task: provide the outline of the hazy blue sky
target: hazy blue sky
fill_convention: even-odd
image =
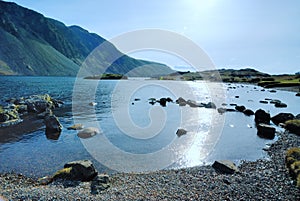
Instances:
[[[264,72],[273,73],[294,73],[300,71],[300,1],[296,0],[202,0],[154,0],[148,1],[136,0],[42,0],[15,0],[14,2],[37,11],[47,16],[63,22],[67,25],[78,25],[107,39],[129,31],[147,28],[155,28],[167,30],[182,34],[197,43],[211,58],[218,68],[238,68],[250,66]],[[185,65],[184,62],[164,55],[149,54],[148,58],[156,60],[174,66]],[[135,56],[145,56],[145,54]]]

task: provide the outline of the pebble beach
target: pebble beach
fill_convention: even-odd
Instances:
[[[283,133],[276,133],[279,137],[277,141],[265,150],[269,155],[269,159],[261,159],[253,162],[245,161],[238,166],[239,172],[231,175],[218,173],[210,166],[202,166],[191,168],[172,170],[165,170],[147,173],[118,173],[110,176],[110,187],[107,189],[96,194],[91,191],[91,182],[70,182],[56,181],[48,185],[39,185],[36,179],[30,178],[17,174],[9,173],[0,175],[0,195],[2,200],[300,200],[300,190],[296,187],[295,183],[289,175],[285,165],[285,151],[291,147],[300,146],[300,138],[296,135],[285,132]]]

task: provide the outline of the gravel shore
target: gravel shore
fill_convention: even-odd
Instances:
[[[46,186],[38,185],[36,180],[15,174],[0,174],[0,199],[15,200],[300,200],[300,189],[296,188],[294,182],[289,175],[285,166],[284,160],[284,156],[286,149],[294,146],[300,146],[300,137],[293,134],[286,133],[278,133],[279,140],[270,146],[267,151],[271,160],[258,160],[254,162],[244,162],[238,167],[241,172],[230,175],[216,173],[214,169],[210,166],[205,166],[175,170],[167,170],[149,173],[136,174],[120,173],[111,176],[111,187],[97,194],[92,194],[90,182],[72,183],[55,182]]]

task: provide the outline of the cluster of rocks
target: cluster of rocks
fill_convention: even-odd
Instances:
[[[194,108],[199,107],[209,108],[216,109],[216,105],[212,102],[204,103],[199,103],[193,100],[185,100],[184,98],[180,97],[174,102],[180,106],[184,106],[189,105],[189,106]]]
[[[265,98],[264,100],[260,100],[259,102],[265,104],[269,104],[269,103],[274,105],[275,107],[280,108],[286,108],[287,106],[287,104],[282,102],[283,101],[281,101],[277,99],[275,99]]]
[[[242,105],[230,104],[231,106],[235,106],[235,108],[230,108],[222,107],[217,109],[217,111],[221,114],[225,113],[226,112],[241,112],[248,116],[254,115],[254,113],[251,109],[247,109],[246,107]],[[224,106],[228,105],[224,103],[225,104],[221,104]]]
[[[98,174],[94,166],[90,160],[81,160],[77,161],[73,161],[65,164],[63,169],[59,170],[51,176],[46,176],[37,180],[40,185],[47,185],[55,181],[62,182],[72,182],[73,186],[77,182],[91,182],[91,193],[93,194],[97,194],[102,191],[110,187],[109,175],[105,174]]]
[[[257,134],[262,137],[270,139],[273,139],[275,136],[275,131],[276,131],[275,127],[274,127],[270,125],[270,121],[271,121],[276,125],[282,126],[288,130],[293,133],[298,134],[300,127],[300,115],[294,116],[293,114],[289,113],[280,113],[272,117],[271,117],[269,113],[261,109],[260,109],[255,112],[255,122],[258,130]]]
[[[53,98],[47,94],[43,95],[33,95],[28,97],[14,98],[7,100],[5,105],[0,106],[0,125],[5,127],[6,126],[10,126],[14,124],[22,122],[22,118],[26,115],[35,115],[39,119],[43,119],[46,127],[46,133],[47,137],[52,138],[57,138],[57,134],[59,135],[62,129],[62,126],[59,121],[57,117],[53,114],[52,109],[59,107],[64,103],[60,101]]]

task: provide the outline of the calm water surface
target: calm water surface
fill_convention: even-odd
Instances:
[[[268,110],[272,116],[280,112],[290,112],[296,115],[300,113],[299,100],[295,93],[282,91],[271,93],[267,90],[261,92],[261,88],[249,85],[231,84],[236,88],[228,89],[229,85],[212,83],[145,80],[100,81],[90,80],[78,80],[68,77],[0,77],[0,102],[4,103],[8,98],[27,96],[34,94],[48,94],[65,102],[64,106],[54,112],[64,127],[58,140],[48,140],[45,135],[45,130],[43,126],[37,131],[23,135],[18,138],[5,143],[0,143],[0,172],[17,172],[36,177],[50,174],[63,167],[63,164],[69,161],[84,159],[89,159],[93,161],[99,171],[111,172],[115,170],[126,171],[128,164],[132,166],[140,166],[135,171],[152,170],[148,167],[161,168],[176,168],[196,166],[210,163],[217,159],[227,159],[237,162],[241,160],[254,160],[267,157],[261,149],[273,141],[257,137],[253,118],[237,112],[231,112],[221,115],[214,109],[181,107],[174,103],[167,103],[167,107],[161,107],[157,102],[154,106],[148,103],[148,98],[156,98],[169,97],[175,100],[179,97],[205,103],[212,101],[219,107],[224,103],[237,103],[255,111],[260,108]],[[75,123],[82,123],[86,126],[94,126],[99,127],[102,133],[86,140],[77,137],[77,131],[68,130],[66,129]],[[276,108],[271,104],[262,104],[258,102],[266,98],[277,99],[288,104],[288,108]],[[140,156],[155,156],[155,154],[161,154],[159,158],[153,158],[149,160],[145,157],[142,166],[138,161]],[[178,128],[183,128],[189,132],[179,138],[175,134]],[[97,103],[96,107],[89,106],[90,99]],[[131,157],[135,157],[137,162],[129,161]],[[0,130],[0,135],[6,134]]]

